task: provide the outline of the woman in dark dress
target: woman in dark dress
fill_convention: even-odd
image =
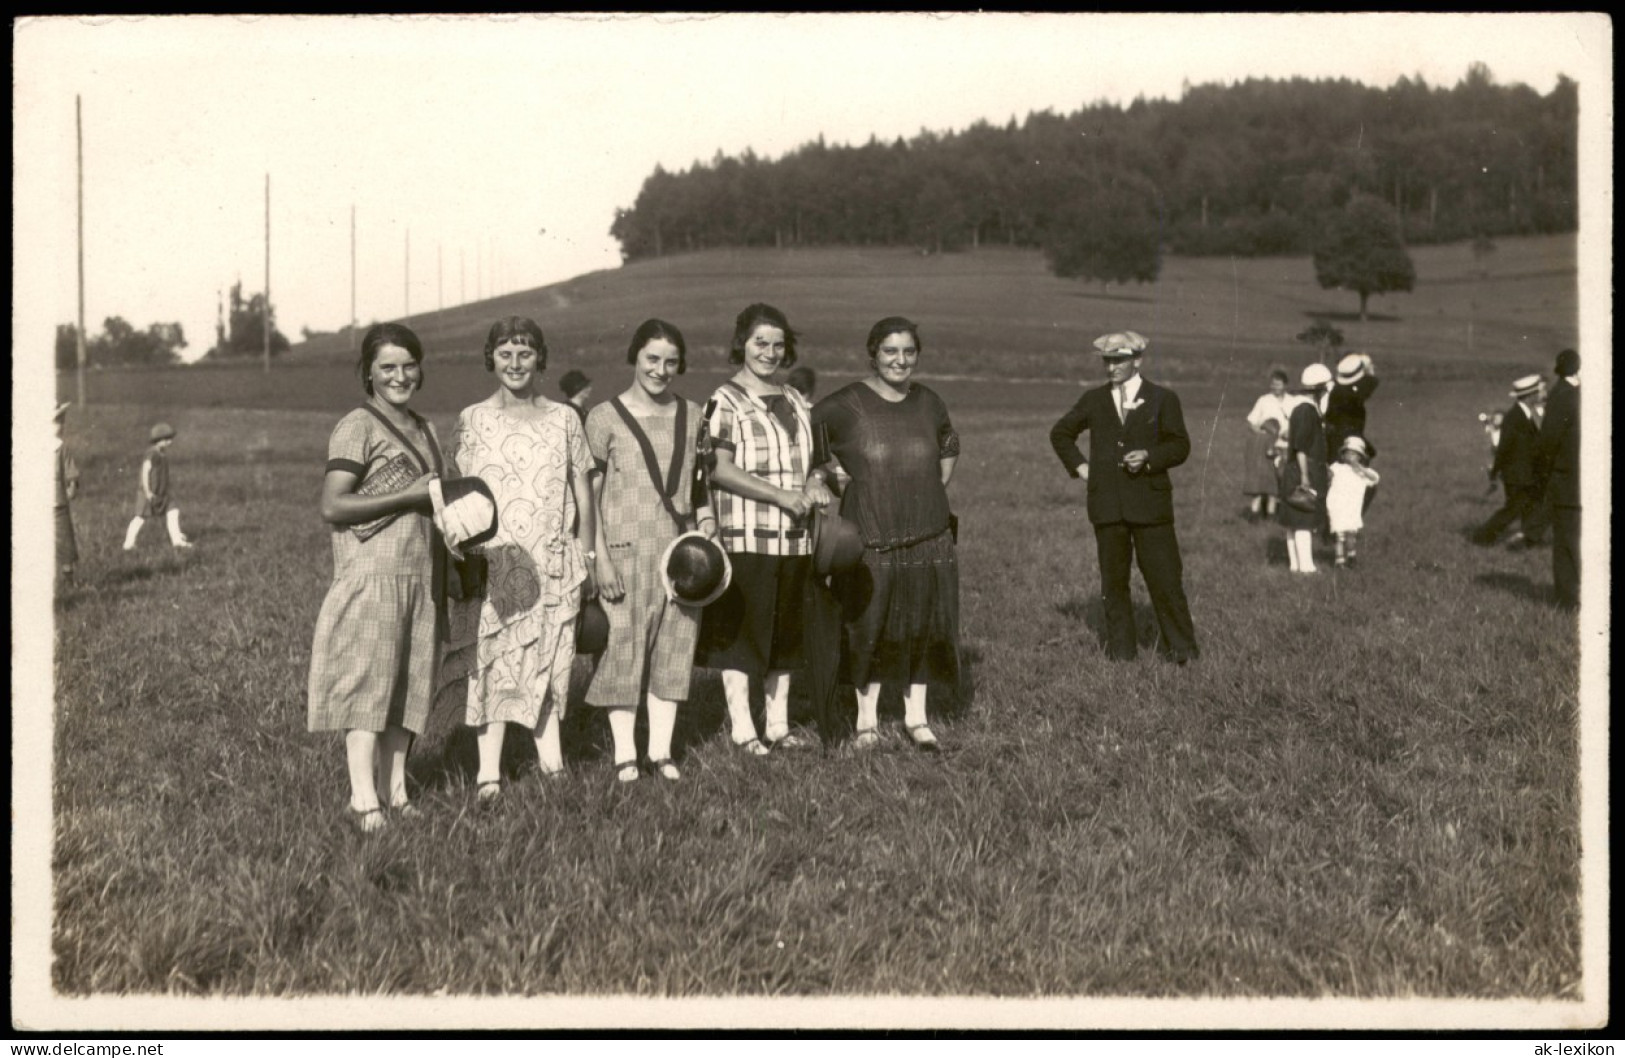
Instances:
[[[1288,497],[1301,483],[1313,490],[1317,502],[1314,510],[1300,510],[1285,502],[1278,509],[1280,522],[1287,531],[1287,548],[1291,572],[1316,574],[1312,549],[1314,531],[1326,522],[1325,498],[1328,480],[1327,441],[1322,419],[1322,402],[1332,383],[1332,372],[1323,364],[1316,363],[1304,368],[1298,389],[1299,397],[1289,413],[1287,437],[1288,445],[1281,483],[1281,496]]]
[[[922,348],[917,324],[903,317],[887,317],[873,326],[866,343],[874,374],[825,398],[814,408],[814,427],[824,429],[839,478],[849,479],[842,496],[841,515],[857,524],[865,545],[861,565],[838,578],[848,644],[847,667],[858,694],[858,719],[854,747],[863,750],[878,745],[878,699],[881,682],[905,683],[905,727],[913,745],[930,753],[940,748],[926,716],[927,682],[955,683],[958,675],[958,575],[946,488],[959,454],[959,440],[942,401],[934,392],[911,381]]]

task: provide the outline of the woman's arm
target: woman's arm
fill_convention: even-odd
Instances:
[[[599,521],[594,491],[589,475],[581,474],[572,468],[569,472],[571,487],[578,512],[579,521],[577,539],[592,545],[588,548],[596,552],[594,561],[588,563],[588,574],[587,589],[589,597],[596,593],[595,571],[596,555],[604,555],[608,550],[598,550],[603,546],[599,539]]]
[[[336,469],[326,472],[320,504],[320,512],[323,519],[331,524],[345,525],[368,521],[397,511],[417,509],[426,510],[432,508],[428,485],[434,474],[424,474],[405,489],[398,492],[373,496],[359,496],[355,491],[360,479],[353,471]]]
[[[950,481],[957,463],[957,456],[939,458],[939,465],[941,481],[945,488]]]

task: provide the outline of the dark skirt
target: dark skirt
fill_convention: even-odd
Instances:
[[[841,601],[847,641],[846,669],[853,684],[860,687],[875,681],[957,684],[959,617],[957,557],[951,535],[945,532],[928,540],[885,552],[865,549],[860,566],[836,579],[836,589]]]
[[[732,572],[728,590],[704,610],[695,664],[715,669],[734,670],[756,675],[800,668],[805,664],[803,642],[805,597],[813,560],[810,556],[779,557],[745,553],[729,554]]]
[[[1277,496],[1279,486],[1279,473],[1272,457],[1275,450],[1275,435],[1267,433],[1261,434],[1249,431],[1247,438],[1241,491],[1247,496]]]
[[[1308,512],[1298,510],[1283,502],[1278,505],[1277,516],[1280,524],[1290,530],[1315,530],[1326,526],[1326,500],[1328,469],[1326,465],[1311,458],[1309,462],[1310,484],[1317,492],[1317,510]],[[1284,464],[1280,484],[1280,495],[1284,500],[1301,481],[1296,457],[1290,454]]]
[[[55,508],[55,528],[57,564],[59,568],[74,565],[78,559],[75,535],[69,508],[67,506]]]

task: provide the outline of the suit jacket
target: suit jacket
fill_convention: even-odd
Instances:
[[[1378,385],[1378,379],[1373,375],[1368,374],[1351,384],[1335,384],[1328,395],[1326,409],[1322,417],[1330,448],[1335,451],[1349,435],[1365,437],[1366,403]]]
[[[1090,521],[1097,525],[1125,522],[1140,524],[1160,524],[1173,522],[1172,486],[1167,471],[1188,459],[1190,443],[1177,394],[1142,378],[1136,406],[1120,422],[1109,384],[1086,391],[1050,431],[1051,446],[1071,476],[1077,477],[1082,463],[1090,464],[1087,499]],[[1139,474],[1131,475],[1122,466],[1123,456],[1133,450],[1146,450],[1149,459]],[[1089,431],[1089,455],[1086,460],[1076,443],[1080,433]]]
[[[1525,412],[1520,404],[1515,403],[1504,415],[1499,442],[1492,467],[1492,475],[1499,478],[1507,487],[1534,487],[1543,484],[1543,478],[1539,472],[1540,431]]]
[[[1581,506],[1579,491],[1579,459],[1580,449],[1579,388],[1560,378],[1549,396],[1540,432],[1539,451],[1539,469],[1546,482],[1547,494],[1554,506],[1577,508]]]

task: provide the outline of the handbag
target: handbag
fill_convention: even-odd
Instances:
[[[391,494],[405,489],[420,477],[422,472],[414,461],[404,453],[400,453],[375,468],[355,491],[356,495],[368,497]],[[406,512],[401,509],[368,521],[353,524],[349,527],[359,541],[368,541]]]
[[[1319,510],[1318,495],[1314,489],[1304,484],[1299,484],[1292,489],[1284,501],[1287,505],[1300,512],[1313,513]]]

